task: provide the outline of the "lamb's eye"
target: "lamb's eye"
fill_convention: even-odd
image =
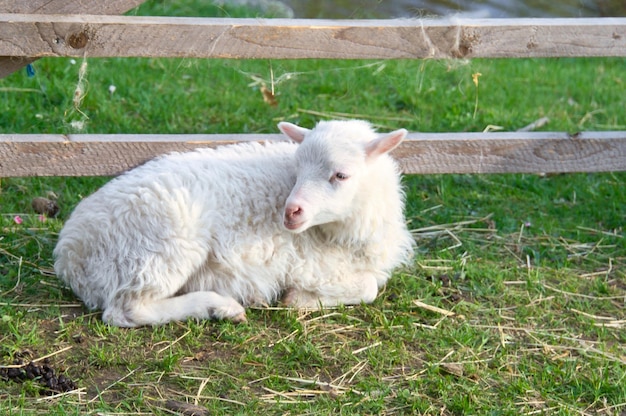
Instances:
[[[343,181],[349,178],[350,177],[346,174],[341,172],[336,172],[331,179],[333,181]]]

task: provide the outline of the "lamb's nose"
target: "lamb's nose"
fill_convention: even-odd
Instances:
[[[285,209],[285,218],[289,220],[294,219],[300,216],[301,216],[303,211],[301,207],[293,205],[288,205]]]

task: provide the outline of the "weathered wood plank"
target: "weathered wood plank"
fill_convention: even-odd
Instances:
[[[106,1],[96,0],[31,0],[27,1],[21,0],[0,0],[0,13],[26,13],[49,14],[83,14],[102,15],[121,14],[140,5],[145,0],[110,0]],[[5,56],[0,56],[0,78],[5,77],[29,64],[36,60],[36,58]]]
[[[368,20],[243,19],[68,15],[0,14],[0,55],[19,57],[66,56],[110,57],[114,56],[224,58],[284,58],[289,59],[312,58],[361,59],[432,58],[568,57],[581,56],[626,56],[626,18],[544,19],[488,19],[424,20],[418,19]]]
[[[47,14],[78,14],[109,15],[120,14],[138,6],[144,2],[144,0],[109,0],[105,1],[99,0],[30,0],[26,1],[22,0],[0,0],[0,13]]]
[[[394,153],[406,174],[455,173],[510,173],[626,171],[626,131],[608,132],[587,132],[572,136],[566,133],[550,132],[520,133],[412,133]],[[277,134],[221,135],[19,135],[0,134],[0,177],[39,176],[88,176],[115,175],[134,167],[156,156],[173,151],[191,150],[200,147],[211,147],[245,141],[284,140],[283,136]]]

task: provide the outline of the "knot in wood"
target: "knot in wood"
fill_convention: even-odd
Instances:
[[[479,35],[470,31],[462,33],[458,42],[457,48],[452,53],[453,57],[458,58],[465,58],[473,52],[474,47],[480,40]]]
[[[87,44],[89,39],[89,37],[87,33],[83,31],[84,32],[79,32],[70,34],[67,39],[67,41],[68,45],[74,49],[80,49],[84,48]]]

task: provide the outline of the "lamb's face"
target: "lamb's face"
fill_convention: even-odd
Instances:
[[[299,147],[296,153],[297,169],[297,179],[296,184],[286,202],[284,216],[284,224],[287,229],[294,232],[301,232],[316,225],[340,221],[351,214],[353,202],[360,186],[360,178],[366,167],[364,147],[357,143],[345,142],[340,139],[334,142],[329,140],[325,137],[317,137],[313,135],[305,140]]]
[[[376,175],[375,160],[392,150],[402,141],[407,134],[406,130],[401,129],[383,136],[378,136],[365,121],[343,121],[320,122],[312,131],[289,123],[279,123],[280,130],[293,140],[301,144],[296,152],[297,174],[297,181],[286,202],[284,213],[284,227],[293,232],[302,232],[313,226],[341,221],[349,217],[354,210],[355,197],[359,193],[368,192],[365,180],[368,174]]]

